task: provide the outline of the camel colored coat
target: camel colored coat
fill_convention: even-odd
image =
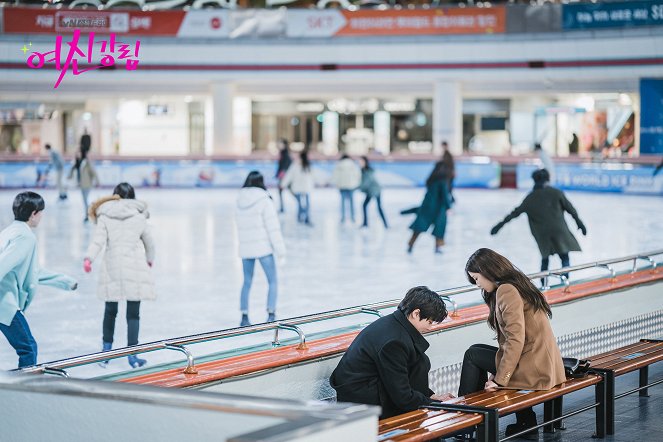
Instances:
[[[496,355],[496,367],[495,382],[503,387],[512,389],[545,390],[566,381],[562,357],[546,313],[540,310],[534,311],[533,307],[524,301],[515,287],[510,284],[503,284],[498,287],[496,295],[496,318],[498,325],[498,335],[499,349]]]

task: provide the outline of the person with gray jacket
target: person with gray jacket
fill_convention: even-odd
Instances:
[[[267,322],[275,322],[277,296],[278,292],[275,256],[283,263],[286,251],[274,202],[265,188],[263,175],[256,171],[252,171],[248,175],[243,186],[238,195],[236,206],[236,221],[239,244],[239,255],[242,260],[244,279],[241,291],[240,306],[242,316],[240,326],[246,326],[251,325],[249,318],[249,294],[252,283],[256,259],[259,261],[266,275],[269,286],[267,300]]]
[[[381,205],[381,187],[375,176],[375,171],[370,165],[368,158],[365,156],[361,156],[361,175],[362,179],[359,188],[366,196],[363,206],[363,222],[362,227],[368,227],[367,207],[371,199],[375,198],[377,206],[378,212],[384,224],[385,228],[388,228],[388,224]]]
[[[87,156],[88,150],[82,149],[76,154],[76,158],[68,177],[70,179],[72,179],[76,173],[76,178],[80,188],[83,200],[85,215],[84,222],[88,222],[88,200],[90,191],[93,186],[99,185],[99,181],[93,164]]]
[[[144,300],[155,300],[156,296],[153,277],[150,270],[154,261],[155,251],[154,241],[147,220],[149,216],[146,203],[135,199],[135,191],[129,183],[120,183],[115,188],[112,196],[103,198],[97,201],[90,207],[89,214],[96,226],[92,241],[87,250],[84,261],[84,269],[88,274],[92,269],[92,264],[105,248],[105,255],[99,277],[97,296],[106,303],[103,324],[103,351],[109,351],[112,347],[115,324],[119,301],[127,301],[128,346],[138,345],[140,302]],[[143,366],[147,361],[130,354],[129,363],[133,368]]]

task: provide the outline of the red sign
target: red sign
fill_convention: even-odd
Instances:
[[[493,7],[491,8],[447,8],[420,10],[387,10],[383,11],[375,10],[342,11],[346,21],[345,26],[336,32],[336,36],[414,35],[465,34],[505,33],[506,16],[504,7]]]
[[[176,36],[186,13],[185,11],[161,11],[157,13],[138,11],[112,11],[48,10],[29,8],[16,8],[8,7],[3,9],[4,32],[28,34],[35,33],[73,33],[76,28],[84,33],[91,32],[129,35]]]

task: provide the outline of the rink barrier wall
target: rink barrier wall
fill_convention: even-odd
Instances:
[[[555,164],[552,179],[552,185],[563,190],[574,190],[596,192],[604,192],[663,196],[663,173],[653,176],[655,168],[651,166],[637,166],[632,164],[608,163],[604,164],[598,163],[575,164],[569,163]],[[532,189],[534,184],[531,174],[542,166],[535,162],[527,162],[516,165],[516,185],[518,189]]]
[[[265,396],[316,399],[327,399],[333,396],[327,379],[359,330],[307,342],[309,347],[301,351],[293,345],[197,364],[198,374],[184,374],[180,368],[118,379],[118,381],[174,388],[194,388],[220,392],[261,391]],[[567,288],[561,287],[546,292],[546,297],[553,307],[554,317],[552,324],[561,348],[573,355],[612,349],[629,342],[630,335],[619,338],[621,326],[640,328],[634,339],[645,337],[639,331],[650,330],[652,336],[663,332],[663,311],[654,308],[660,305],[660,285],[663,280],[663,268],[651,269],[578,283]],[[452,390],[457,381],[458,365],[466,348],[476,342],[493,343],[493,335],[486,325],[487,307],[482,304],[460,309],[458,317],[448,319],[426,336],[431,344],[430,356],[433,369],[430,374],[432,385]],[[601,333],[614,336],[602,348],[582,343],[604,339]],[[602,314],[578,318],[578,312],[595,311]]]
[[[275,160],[254,160],[250,159],[230,161],[198,160],[160,161],[116,161],[102,160],[94,162],[101,186],[112,187],[121,182],[128,182],[135,187],[200,188],[227,187],[236,188],[241,187],[250,171],[257,170],[264,175],[267,187],[277,186]],[[434,166],[434,161],[423,161],[395,161],[371,162],[371,166],[375,169],[378,180],[383,187],[422,187]],[[48,163],[24,162],[15,162],[0,163],[0,188],[54,187],[56,183],[56,172],[48,168]],[[489,188],[499,188],[501,168],[500,164],[485,157],[456,162],[456,177],[454,185],[458,187]],[[333,170],[337,163],[336,159],[327,161],[313,160],[312,169],[316,185],[321,186],[329,185]],[[69,187],[75,186],[74,181],[69,181]],[[69,168],[65,168],[65,174],[69,173]]]
[[[120,182],[128,182],[135,187],[192,188],[240,188],[249,172],[255,169],[262,173],[268,187],[277,186],[274,160],[245,160],[189,160],[121,161],[101,160],[94,163],[102,187],[113,187]],[[651,164],[557,162],[554,172],[554,186],[564,190],[574,190],[651,195],[663,195],[663,173],[653,176],[655,166]],[[400,160],[371,161],[380,184],[384,187],[423,187],[434,166],[434,160]],[[54,188],[56,181],[56,172],[48,168],[48,163],[29,161],[0,162],[0,188]],[[502,184],[502,160],[485,157],[467,157],[456,161],[456,176],[453,185],[458,188],[499,188]],[[516,165],[516,184],[518,189],[532,189],[531,173],[542,165],[534,160],[526,160]],[[336,160],[318,160],[313,162],[312,169],[317,186],[329,186]],[[68,181],[69,187],[75,187],[74,181]]]

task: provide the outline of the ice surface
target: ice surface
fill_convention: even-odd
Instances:
[[[340,225],[339,196],[335,189],[316,189],[311,198],[313,228],[298,224],[295,219],[296,205],[292,195],[286,195],[286,212],[281,218],[288,254],[285,266],[279,269],[278,318],[284,318],[378,301],[401,298],[411,286],[426,285],[435,290],[467,285],[463,270],[467,257],[478,247],[491,247],[504,254],[527,273],[538,271],[540,256],[524,215],[508,224],[494,237],[489,236],[489,229],[522,200],[526,191],[456,189],[457,202],[450,214],[444,253],[435,256],[433,236],[422,234],[411,256],[405,252],[413,216],[400,216],[399,210],[420,204],[424,189],[385,189],[382,200],[390,226],[387,231],[381,225],[373,201],[369,207],[370,229],[360,229],[362,195],[355,193],[356,225]],[[144,302],[141,307],[140,342],[144,342],[239,326],[239,295],[242,279],[241,261],[238,257],[233,212],[236,189],[137,189],[137,197],[149,203],[158,254],[153,269],[159,296],[155,302]],[[79,291],[66,293],[43,286],[26,315],[39,346],[39,363],[98,351],[101,346],[101,326],[104,306],[95,293],[98,262],[90,275],[83,272],[82,259],[94,228],[92,224],[84,224],[80,193],[73,191],[66,202],[59,203],[55,191],[41,191],[47,204],[43,220],[38,229],[40,263],[46,268],[71,274],[80,281]],[[663,248],[663,198],[595,193],[567,192],[588,229],[588,237],[582,237],[569,216],[569,225],[581,244],[583,252],[571,254],[571,263],[576,264]],[[266,279],[257,265],[251,294],[250,317],[253,322],[265,321]],[[17,190],[0,191],[0,225],[5,226],[12,221],[11,203]],[[17,356],[4,338],[0,336],[0,369],[16,368]],[[115,347],[126,345],[125,308],[121,304],[115,334]],[[150,363],[168,359],[159,352],[146,355]],[[104,369],[91,367],[81,371],[85,375],[108,373]],[[92,191],[91,200],[109,194],[109,188]],[[129,369],[126,360],[110,362],[117,369]],[[478,300],[478,292],[461,297],[461,301]],[[559,266],[559,258],[551,258],[551,269]],[[256,341],[269,342],[270,336],[263,334]],[[166,352],[170,358],[181,359],[178,353]],[[203,355],[196,345],[194,353]],[[239,345],[239,340],[226,345]]]

